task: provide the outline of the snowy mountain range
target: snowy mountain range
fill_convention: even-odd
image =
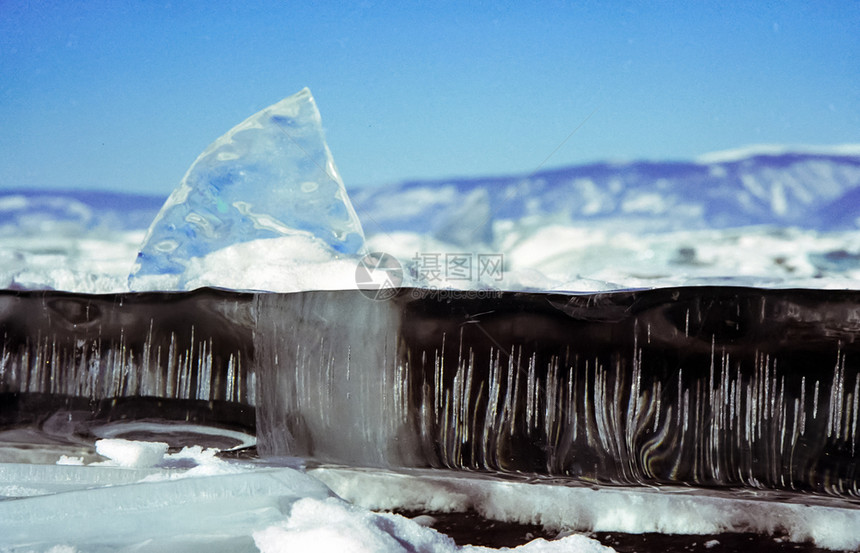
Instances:
[[[844,146],[827,149],[787,150],[783,148],[763,147],[708,155],[694,161],[596,163],[539,171],[528,175],[414,181],[350,192],[354,204],[367,233],[401,231],[428,233],[455,243],[463,241],[458,233],[469,232],[480,241],[492,243],[492,221],[533,219],[569,225],[622,225],[629,230],[650,231],[766,225],[793,226],[823,230],[847,230],[860,227],[860,146]]]
[[[349,193],[366,233],[406,231],[432,235],[451,243],[493,243],[493,222],[507,220],[580,226],[619,226],[637,232],[766,225],[789,226],[822,230],[848,230],[860,228],[860,145],[796,150],[779,147],[762,147],[710,154],[693,161],[639,161],[620,163],[596,163],[544,170],[524,175],[408,181],[386,186],[352,189]],[[61,230],[65,232],[105,229],[145,229],[164,202],[164,197],[93,191],[49,191],[19,190],[0,192],[0,234]]]
[[[0,191],[0,236],[14,236],[53,233],[62,233],[66,235],[79,235],[94,231],[117,231],[146,229],[164,202],[165,197],[102,191],[24,190]]]

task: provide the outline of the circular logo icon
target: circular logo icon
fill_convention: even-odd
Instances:
[[[398,292],[403,280],[403,270],[401,265],[395,257],[382,252],[374,252],[366,255],[360,260],[356,268],[355,281],[358,288],[366,297],[375,300],[385,300],[394,297]]]

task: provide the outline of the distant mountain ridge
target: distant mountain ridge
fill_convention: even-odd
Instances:
[[[455,244],[493,243],[493,222],[505,220],[616,227],[639,232],[765,225],[792,226],[828,231],[860,229],[860,144],[795,151],[778,145],[707,154],[694,161],[646,161],[593,163],[539,171],[532,174],[408,181],[382,187],[351,189],[349,193],[366,233],[406,231],[428,234]],[[146,229],[167,197],[102,191],[19,190],[0,191],[0,234],[30,229],[35,233],[45,226],[90,231],[101,228]]]
[[[471,234],[489,244],[492,221],[550,218],[564,224],[622,224],[631,229],[650,231],[766,225],[791,226],[824,230],[844,230],[860,228],[860,146],[804,151],[781,149],[751,150],[712,154],[695,161],[596,163],[539,171],[531,175],[410,181],[384,187],[351,191],[351,197],[368,233],[401,230],[434,234],[442,238],[458,237],[452,226],[471,228]]]
[[[164,202],[166,197],[107,191],[71,190],[18,190],[0,190],[0,235],[37,234],[51,231],[75,234],[104,230],[129,230],[146,229]]]

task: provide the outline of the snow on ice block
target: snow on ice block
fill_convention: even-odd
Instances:
[[[430,470],[395,472],[327,466],[313,469],[308,473],[325,483],[340,497],[366,509],[459,514],[477,513],[489,520],[526,524],[538,523],[545,528],[557,531],[614,532],[637,534],[653,533],[722,537],[728,534],[757,533],[767,535],[782,535],[791,543],[813,542],[818,547],[836,550],[856,550],[860,545],[860,510],[857,506],[798,494],[793,497],[781,493],[765,492],[703,490],[686,487],[600,487],[589,485],[559,485],[558,481],[496,479],[480,473]],[[661,551],[665,549],[642,547],[634,551]],[[702,549],[679,547],[671,551],[698,551]]]
[[[163,460],[168,448],[168,444],[164,442],[147,442],[118,439],[105,439],[95,442],[97,453],[109,459],[118,466],[134,468],[145,468],[154,466]]]
[[[283,237],[311,238],[331,249],[333,255],[358,253],[364,249],[364,234],[324,138],[320,116],[310,90],[304,90],[259,112],[238,125],[214,142],[197,158],[152,223],[140,251],[130,279],[132,289],[159,287],[163,289],[185,289],[188,281],[201,275],[188,274],[190,261],[230,246],[254,240]],[[260,265],[265,263],[265,259],[245,259],[245,263]]]
[[[338,551],[362,553],[413,552],[440,553],[489,553],[499,550],[477,546],[457,546],[450,537],[418,524],[413,520],[396,514],[370,512],[333,499],[324,500],[306,499],[295,503],[288,521],[254,533],[254,541],[260,553],[289,553],[309,551]],[[549,542],[539,538],[517,548],[500,550],[520,553],[614,553],[613,549],[601,545],[598,541],[582,535],[573,535]]]

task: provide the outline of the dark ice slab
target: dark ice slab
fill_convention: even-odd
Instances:
[[[3,340],[0,362],[0,425],[7,430],[2,437],[15,437],[8,429],[37,426],[41,431],[40,439],[59,442],[89,435],[91,428],[116,421],[176,422],[218,425],[239,430],[253,430],[255,424],[251,337],[253,322],[250,311],[251,296],[207,289],[186,293],[156,293],[89,295],[54,292],[3,291],[0,295],[0,334]]]
[[[693,287],[576,295],[480,292],[443,294],[407,289],[389,301],[372,301],[357,291],[328,291],[287,294],[243,294],[209,290],[172,294],[131,294],[107,296],[9,292],[0,295],[0,326],[4,339],[0,373],[0,421],[6,429],[29,424],[58,425],[56,413],[75,412],[75,431],[104,420],[161,419],[256,429],[259,453],[268,456],[295,455],[326,462],[365,466],[430,467],[550,476],[613,484],[676,484],[792,490],[858,497],[860,369],[860,291],[774,290],[728,287]]]

